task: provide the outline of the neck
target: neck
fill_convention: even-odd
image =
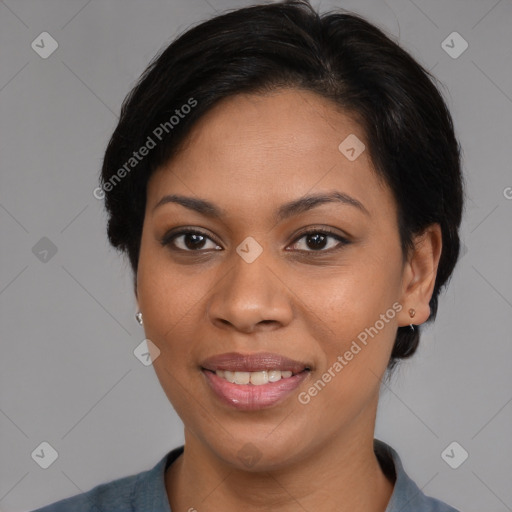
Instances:
[[[374,418],[367,428],[361,428],[361,424],[352,432],[339,433],[327,442],[312,449],[310,454],[302,459],[300,463],[276,470],[259,472],[242,470],[229,465],[221,459],[187,429],[185,431],[185,451],[166,472],[166,488],[172,511],[181,510],[207,512],[222,510],[229,512],[242,509],[253,512],[279,507],[280,512],[291,512],[299,509],[344,512],[384,512],[391,496],[394,484],[384,475],[373,449]]]

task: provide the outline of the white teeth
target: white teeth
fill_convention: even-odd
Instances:
[[[250,375],[250,380],[251,384],[256,385],[260,385],[267,384],[268,382],[268,375],[267,371],[261,371],[259,372],[251,372]]]
[[[234,372],[228,371],[219,371],[219,369],[216,373],[220,376],[225,378],[228,381],[232,383],[236,382],[235,381],[235,377]],[[225,375],[219,375],[219,373],[223,373]]]
[[[268,372],[268,378],[269,382],[276,382],[280,380],[282,375],[282,372],[278,370],[273,370]]]
[[[235,373],[234,371],[234,383],[237,384],[249,384],[251,375],[250,372],[240,372],[236,371]]]
[[[269,370],[271,371],[264,370],[252,372],[234,371],[215,370],[217,376],[226,380],[231,383],[245,385],[250,383],[254,385],[263,385],[269,382],[275,382],[292,376],[292,371]]]

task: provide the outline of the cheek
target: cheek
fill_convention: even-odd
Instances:
[[[192,326],[197,324],[197,318],[201,294],[205,293],[208,288],[203,288],[204,277],[200,280],[193,277],[184,279],[166,269],[160,270],[153,265],[150,271],[143,271],[139,274],[138,289],[140,307],[144,314],[144,323],[146,335],[162,348],[169,350],[172,346],[173,350],[179,349],[179,344],[172,343],[172,339],[186,339],[188,348],[193,341],[194,337]]]
[[[183,292],[183,286],[176,274],[170,271],[170,267],[163,256],[165,252],[159,248],[143,234],[140,251],[137,278],[137,295],[140,308],[143,313],[144,325],[146,336],[159,346],[160,350],[164,349],[166,337],[171,337],[175,326],[179,325],[179,319],[185,315],[188,308],[186,298]]]
[[[396,334],[396,310],[392,307],[398,303],[374,282],[373,293],[368,293],[368,288],[362,290],[356,281],[346,280],[338,286],[333,285],[326,295],[318,294],[309,305],[317,318],[316,327],[308,334],[316,340],[321,362],[298,400],[306,409],[308,416],[321,417],[329,424],[335,426],[347,423],[377,398],[380,387],[380,380],[387,367]]]
[[[360,258],[359,262],[353,262],[349,266],[331,269],[333,271],[300,276],[301,287],[296,293],[308,307],[326,327],[326,337],[337,339],[341,343],[345,343],[357,337],[360,332],[374,324],[396,301],[399,296],[400,286],[400,274],[398,266],[390,263],[370,262]]]
[[[137,293],[139,305],[144,314],[145,325],[158,331],[171,329],[186,312],[190,307],[188,298],[189,292],[194,290],[190,283],[194,281],[193,275],[186,279],[178,267],[172,265],[169,255],[159,242],[153,239],[148,230],[144,229],[141,244],[137,275]]]
[[[391,263],[380,262],[373,264],[362,260],[348,268],[331,274],[327,279],[303,279],[303,289],[309,298],[307,305],[310,312],[310,325],[314,326],[314,331],[310,332],[310,336],[316,339],[323,354],[322,367],[316,377],[328,382],[323,393],[323,400],[340,402],[342,395],[344,401],[354,401],[355,397],[370,396],[378,389],[379,381],[387,366],[396,335],[397,323],[397,311],[402,307],[397,301],[399,295],[400,273],[397,265]]]
[[[137,284],[138,302],[144,318],[144,328],[146,337],[155,343],[160,350],[160,355],[153,364],[159,378],[164,378],[169,386],[176,388],[172,383],[173,378],[179,378],[180,382],[189,377],[191,372],[198,372],[197,362],[201,356],[201,340],[205,339],[203,328],[205,320],[205,301],[209,291],[213,288],[222,275],[193,265],[174,265],[166,251],[144,242],[143,238],[139,260]]]
[[[137,284],[139,305],[144,315],[144,334],[160,349],[160,354],[152,364],[162,388],[175,409],[185,423],[191,421],[190,416],[190,401],[199,393],[195,388],[199,385],[196,379],[190,379],[191,373],[197,373],[197,378],[202,378],[196,364],[196,344],[199,338],[197,334],[197,326],[200,303],[200,295],[205,293],[208,288],[204,288],[202,283],[206,282],[205,276],[185,276],[161,257],[161,253],[166,251],[149,250],[141,246]]]

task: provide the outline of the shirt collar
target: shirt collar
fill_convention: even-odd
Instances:
[[[386,468],[394,468],[395,480],[393,492],[386,508],[385,512],[404,512],[411,510],[452,511],[456,512],[454,509],[432,498],[427,497],[410,477],[406,473],[398,453],[388,445],[382,441],[374,438],[374,450],[383,470],[389,478],[390,472],[386,472]]]

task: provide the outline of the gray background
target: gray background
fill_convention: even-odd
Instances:
[[[145,335],[134,319],[135,307],[129,267],[107,244],[102,203],[92,196],[106,143],[116,123],[121,101],[155,53],[185,29],[224,9],[250,5],[249,1],[201,0],[100,1],[0,0],[0,137],[1,173],[0,206],[1,243],[0,296],[2,342],[0,364],[0,508],[4,511],[25,511],[86,490],[98,484],[152,467],[164,453],[182,442],[182,426],[163,393],[151,366],[143,366],[132,352]],[[466,512],[499,512],[512,510],[512,374],[511,370],[512,294],[512,198],[511,148],[512,134],[512,0],[392,0],[338,1],[321,3],[321,9],[338,6],[358,12],[388,32],[441,80],[463,150],[468,197],[462,229],[464,252],[446,293],[442,296],[437,321],[425,330],[418,354],[398,370],[388,389],[383,389],[376,435],[397,449],[410,475],[427,494],[433,495]],[[49,32],[60,46],[48,59],[42,59],[30,46],[43,30]],[[440,454],[455,439],[470,455],[458,469],[450,468]],[[58,451],[58,459],[47,469],[40,468],[30,454],[45,440]],[[470,44],[464,53],[454,60],[440,44],[455,30]],[[58,248],[44,257],[33,248],[45,236]]]

